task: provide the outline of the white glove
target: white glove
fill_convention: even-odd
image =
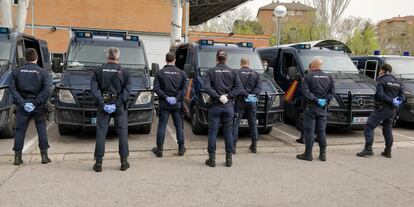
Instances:
[[[221,95],[219,101],[220,99],[220,103],[221,101],[224,105],[225,104],[228,102],[228,99],[226,95]]]

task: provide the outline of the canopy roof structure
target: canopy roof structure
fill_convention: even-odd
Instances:
[[[189,0],[190,2],[190,25],[197,25],[207,21],[229,10],[231,10],[236,7],[250,0]]]

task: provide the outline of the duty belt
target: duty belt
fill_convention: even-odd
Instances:
[[[113,94],[105,93],[103,95],[103,99],[105,103],[112,103],[116,102],[118,97],[117,94]]]

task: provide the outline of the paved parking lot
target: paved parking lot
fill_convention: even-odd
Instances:
[[[347,131],[331,130],[328,134],[328,161],[324,163],[319,161],[307,162],[296,160],[295,155],[303,150],[303,146],[294,141],[300,133],[291,125],[278,126],[268,135],[261,135],[258,154],[250,154],[248,148],[250,141],[245,132],[238,145],[238,153],[234,158],[234,165],[231,169],[224,167],[224,143],[221,137],[218,142],[218,166],[214,168],[205,167],[207,136],[192,135],[190,123],[185,124],[186,143],[188,150],[185,157],[177,157],[177,146],[175,142],[174,129],[171,121],[167,130],[165,158],[161,159],[155,157],[149,150],[155,145],[156,119],[150,134],[131,134],[129,138],[131,154],[130,158],[131,168],[126,172],[119,172],[118,141],[115,135],[111,134],[107,142],[107,152],[104,162],[104,173],[97,174],[92,171],[94,144],[94,134],[77,132],[70,136],[60,136],[56,126],[52,122],[48,125],[51,158],[55,161],[48,165],[40,165],[40,158],[33,126],[28,129],[24,159],[25,164],[18,167],[12,165],[12,147],[13,139],[0,139],[0,206],[170,206],[174,205],[187,206],[411,206],[414,202],[414,163],[411,159],[414,155],[414,130],[408,125],[395,128],[395,147],[392,160],[378,156],[383,147],[383,141],[380,128],[376,132],[376,155],[372,158],[356,158],[355,153],[361,150],[364,142],[362,131]]]

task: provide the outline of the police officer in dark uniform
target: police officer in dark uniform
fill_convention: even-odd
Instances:
[[[392,131],[393,123],[396,113],[397,109],[401,103],[405,100],[403,89],[401,82],[392,75],[391,74],[392,68],[390,64],[385,64],[380,67],[379,76],[377,82],[375,98],[376,102],[376,108],[371,114],[368,119],[364,131],[365,141],[365,145],[364,150],[356,154],[358,155],[356,156],[365,157],[374,155],[372,148],[373,143],[374,139],[374,131],[377,126],[382,122],[383,126],[383,133],[385,140],[385,148],[381,155],[388,158],[391,158],[391,150],[393,143],[393,136]]]
[[[163,147],[165,136],[165,131],[171,113],[176,131],[178,146],[178,155],[181,156],[185,155],[186,149],[184,143],[183,122],[182,117],[183,119],[183,100],[185,93],[185,89],[187,81],[187,76],[185,72],[175,67],[176,57],[174,53],[170,52],[166,54],[166,59],[167,65],[161,70],[157,74],[154,81],[154,90],[159,97],[160,106],[159,117],[159,123],[158,123],[156,147],[152,149],[153,153],[158,157],[163,157]]]
[[[246,114],[248,122],[252,142],[249,148],[251,152],[256,153],[257,151],[257,142],[259,138],[258,134],[257,125],[256,110],[258,98],[256,97],[260,94],[261,88],[261,84],[260,75],[255,71],[249,68],[250,63],[248,57],[243,57],[241,60],[241,69],[237,70],[242,86],[242,90],[240,90],[240,93],[236,100],[236,104],[235,111],[237,115],[236,121],[233,128],[233,135],[234,139],[233,146],[233,154],[235,154],[240,124],[244,114]]]
[[[216,55],[217,63],[216,67],[213,68],[208,71],[205,76],[205,90],[212,99],[212,103],[208,110],[208,120],[209,124],[208,141],[208,147],[209,159],[206,160],[206,165],[214,168],[216,164],[215,160],[216,144],[216,140],[220,125],[221,122],[225,141],[226,161],[226,167],[232,167],[232,162],[233,138],[232,131],[234,116],[234,100],[238,95],[241,88],[241,83],[236,71],[230,68],[226,65],[227,55],[224,50],[219,50]]]
[[[15,152],[15,156],[14,165],[18,165],[23,164],[22,153],[25,137],[29,122],[33,117],[34,118],[39,140],[39,146],[41,154],[41,163],[44,164],[51,162],[48,156],[48,150],[49,146],[46,129],[46,121],[48,112],[47,103],[49,95],[49,89],[51,84],[51,80],[47,71],[41,68],[37,65],[38,55],[35,49],[30,48],[25,51],[25,58],[28,63],[18,69],[12,70],[12,77],[9,88],[17,107],[16,112],[16,129],[13,149]]]
[[[318,59],[313,60],[310,73],[305,76],[302,83],[302,92],[303,92],[305,108],[304,115],[303,129],[305,141],[305,153],[297,155],[297,159],[313,161],[312,150],[314,142],[315,127],[316,129],[316,133],[319,140],[320,153],[318,158],[322,161],[326,161],[326,146],[327,148],[325,129],[326,131],[327,113],[327,106],[334,97],[335,91],[335,87],[332,78],[321,70],[322,64],[322,60]]]
[[[127,102],[131,89],[130,73],[119,65],[120,52],[118,48],[107,48],[107,55],[108,63],[104,64],[93,71],[91,86],[92,93],[96,97],[98,106],[97,114],[96,133],[96,143],[94,156],[96,161],[93,167],[94,171],[98,172],[102,172],[102,165],[105,149],[105,143],[110,120],[113,117],[117,134],[119,138],[119,154],[121,158],[121,171],[125,171],[129,168],[129,164],[126,158],[129,156],[128,141],[128,129]]]

